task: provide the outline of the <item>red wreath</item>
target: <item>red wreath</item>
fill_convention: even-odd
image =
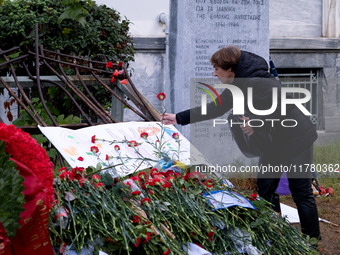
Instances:
[[[12,160],[16,163],[18,172],[25,180],[23,184],[25,187],[24,193],[25,199],[24,210],[20,215],[20,222],[21,226],[17,231],[15,237],[10,240],[10,244],[7,236],[0,223],[0,254],[54,254],[49,240],[48,229],[48,216],[54,192],[53,185],[53,164],[50,160],[45,150],[28,134],[12,125],[7,125],[0,122],[0,140],[6,141],[6,153],[10,155]]]

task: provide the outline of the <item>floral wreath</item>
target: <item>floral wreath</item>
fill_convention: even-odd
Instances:
[[[26,166],[31,169],[40,180],[44,187],[46,188],[49,200],[48,205],[49,209],[53,198],[54,193],[53,184],[53,164],[47,154],[44,148],[39,145],[36,140],[32,138],[29,134],[17,128],[13,125],[7,125],[3,123],[0,123],[0,139],[6,143],[6,147],[5,152],[10,155],[14,159],[18,161]]]

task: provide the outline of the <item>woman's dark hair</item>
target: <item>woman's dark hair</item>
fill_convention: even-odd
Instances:
[[[220,49],[211,56],[210,61],[213,66],[216,66],[221,68],[224,70],[228,70],[230,67],[234,72],[237,65],[241,55],[241,50],[236,46],[229,46]]]

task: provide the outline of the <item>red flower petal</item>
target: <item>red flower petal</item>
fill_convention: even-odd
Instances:
[[[173,133],[172,137],[175,139],[179,139],[179,134],[177,133]]]
[[[138,145],[139,144],[135,141],[134,140],[130,141],[128,146],[131,147],[137,147]]]
[[[143,132],[139,135],[143,138],[146,139],[148,137],[148,133],[147,132]]]
[[[118,70],[116,69],[113,74],[113,77],[118,77]]]
[[[79,162],[80,161],[84,161],[84,158],[82,157],[78,157]]]
[[[127,79],[123,79],[125,80],[121,80],[120,83],[124,85],[127,85],[128,84]]]

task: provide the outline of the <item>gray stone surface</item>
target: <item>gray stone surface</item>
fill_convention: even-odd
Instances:
[[[169,79],[166,84],[166,91],[169,96],[168,107],[169,112],[176,113],[188,109],[195,99],[190,92],[190,87],[197,86],[196,79],[205,82],[215,83],[211,79],[213,76],[213,69],[210,63],[210,58],[213,53],[224,46],[235,45],[239,46],[243,50],[250,51],[260,55],[267,59],[269,58],[269,0],[172,0],[170,7],[169,50]],[[214,138],[215,140],[217,134],[226,134],[222,143],[214,148],[208,148],[216,161],[211,163],[233,163],[241,156],[228,130],[209,130],[207,133],[205,128],[200,129],[195,125],[191,125],[191,129],[204,130],[200,133],[195,131],[195,134],[202,137],[200,145],[209,144],[204,142]],[[190,126],[183,127],[179,126],[178,128],[189,140]]]
[[[130,63],[130,67],[133,71],[131,78],[134,83],[136,87],[143,95],[155,108],[161,112],[162,110],[161,102],[157,98],[157,94],[164,91],[164,75],[165,70],[164,63],[165,53],[158,54],[152,53],[140,53],[140,52],[135,55],[135,61]],[[134,113],[125,107],[124,112],[124,121],[137,121],[142,119]]]
[[[298,37],[300,38],[321,37],[322,31],[322,0],[280,0],[282,1],[274,0],[270,0],[270,38],[281,37]]]

